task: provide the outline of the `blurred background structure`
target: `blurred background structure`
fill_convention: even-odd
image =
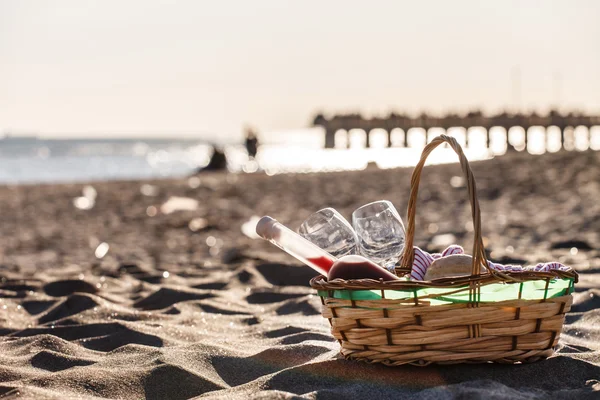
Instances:
[[[491,130],[495,128],[503,128],[507,144],[511,143],[509,132],[513,131],[513,128],[520,128],[523,138],[523,147],[528,148],[529,131],[535,127],[541,127],[546,131],[550,128],[558,128],[560,135],[560,147],[565,149],[565,140],[568,134],[568,129],[572,130],[576,127],[581,127],[587,130],[588,138],[588,144],[591,144],[593,127],[600,125],[600,115],[593,116],[570,113],[563,115],[553,109],[547,115],[541,116],[534,112],[528,115],[504,113],[492,116],[484,116],[481,111],[470,112],[463,116],[451,114],[440,117],[431,116],[424,113],[417,117],[413,117],[391,113],[387,118],[364,118],[360,114],[348,115],[336,115],[329,120],[320,114],[316,116],[313,123],[317,126],[322,126],[325,130],[325,148],[332,148],[336,146],[336,137],[341,129],[348,134],[351,129],[362,129],[365,133],[366,142],[365,146],[369,149],[371,132],[377,129],[384,130],[387,135],[387,147],[393,147],[392,131],[399,129],[403,137],[402,141],[403,147],[408,147],[408,131],[412,129],[421,129],[425,136],[425,140],[429,141],[429,130],[434,129],[447,131],[453,128],[463,128],[463,132],[465,146],[469,146],[469,131],[474,128],[484,128],[486,132],[486,148],[491,148]],[[346,142],[349,148],[351,142],[346,138]]]

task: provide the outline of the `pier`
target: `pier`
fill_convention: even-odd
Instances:
[[[398,132],[401,130],[403,137],[403,146],[408,148],[408,134],[411,129],[418,128],[424,130],[425,140],[429,140],[429,133],[431,129],[440,128],[446,131],[452,128],[461,128],[465,130],[465,145],[469,146],[469,131],[473,128],[485,128],[487,148],[490,148],[491,138],[490,131],[495,128],[503,128],[506,133],[507,146],[511,142],[510,135],[516,126],[524,130],[525,147],[528,141],[528,133],[531,128],[543,128],[546,133],[549,128],[560,129],[560,146],[564,149],[566,131],[582,127],[588,128],[588,141],[591,141],[591,127],[600,126],[600,115],[586,115],[582,113],[574,113],[562,114],[557,111],[551,111],[545,115],[539,115],[535,113],[525,114],[519,113],[515,114],[505,113],[487,116],[478,110],[464,115],[450,114],[439,117],[429,115],[425,113],[415,117],[403,114],[391,113],[386,117],[365,118],[359,114],[342,114],[327,118],[321,114],[317,115],[313,121],[313,125],[322,127],[325,131],[324,148],[336,148],[336,134],[345,131],[348,136],[346,146],[350,147],[349,134],[351,130],[360,129],[366,133],[366,148],[371,147],[371,135],[374,130],[384,130],[387,136],[387,147],[392,147],[392,131]]]

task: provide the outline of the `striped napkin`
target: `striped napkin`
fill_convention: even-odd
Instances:
[[[414,259],[412,271],[410,276],[412,280],[423,280],[426,272],[428,268],[434,260],[446,256],[456,254],[464,254],[464,249],[458,245],[451,245],[441,253],[435,253],[431,254],[422,250],[418,247],[414,245]],[[488,261],[488,267],[495,270],[500,271],[520,272],[527,271],[541,271],[560,270],[565,271],[570,268],[558,262],[540,263],[534,266],[529,266],[525,267],[513,265],[505,265]]]

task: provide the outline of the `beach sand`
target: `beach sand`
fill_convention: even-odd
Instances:
[[[339,345],[330,335],[328,322],[320,316],[321,301],[307,283],[314,273],[270,244],[242,234],[242,225],[254,216],[270,215],[294,229],[312,212],[328,205],[349,218],[353,208],[378,199],[390,199],[404,216],[408,198],[411,169],[269,176],[207,173],[190,180],[92,183],[97,195],[90,210],[77,209],[72,201],[81,194],[85,184],[0,187],[0,395],[9,398],[64,399],[69,398],[178,399],[195,398],[372,398],[448,399],[452,398],[519,399],[555,398],[570,399],[600,398],[600,152],[587,151],[534,156],[518,153],[472,164],[477,181],[482,213],[484,240],[493,260],[528,264],[554,259],[573,266],[581,273],[571,312],[567,316],[557,354],[546,361],[523,365],[461,365],[393,368],[343,360],[338,354]],[[440,165],[424,169],[418,206],[416,245],[433,251],[454,241],[470,249],[473,241],[467,195],[458,165]],[[197,199],[197,209],[164,213],[161,206],[173,196]]]

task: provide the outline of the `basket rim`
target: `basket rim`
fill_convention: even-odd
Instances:
[[[379,290],[383,289],[392,290],[402,290],[420,288],[453,288],[475,284],[481,286],[497,283],[516,283],[539,280],[566,279],[573,279],[574,283],[578,283],[578,274],[571,266],[568,270],[564,271],[558,270],[544,271],[532,271],[506,272],[491,274],[487,273],[483,274],[442,278],[429,281],[406,280],[398,280],[388,281],[369,279],[360,279],[346,280],[339,278],[329,281],[322,275],[315,276],[310,281],[310,286],[315,289],[322,290]]]

